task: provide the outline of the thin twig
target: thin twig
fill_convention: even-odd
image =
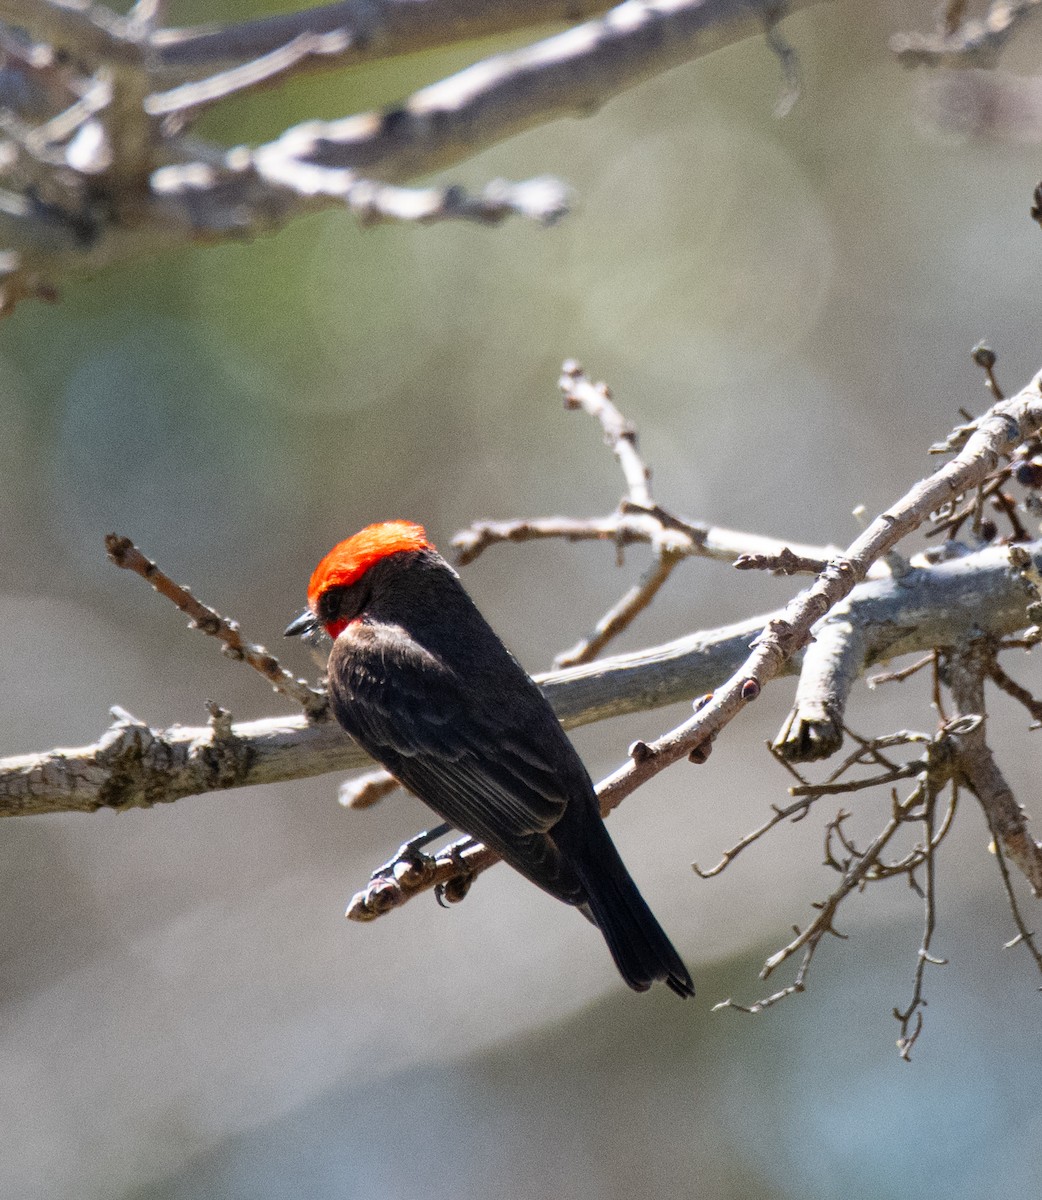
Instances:
[[[1040,972],[1042,972],[1042,953],[1036,943],[1034,933],[1028,929],[1020,910],[1002,847],[1002,839],[998,836],[989,811],[985,808],[985,816],[992,838],[992,843],[1004,889],[1013,919],[1018,931],[1017,937],[1006,944],[1007,949],[1021,943],[1027,947]]]
[[[682,555],[676,555],[667,548],[663,548],[659,555],[641,578],[596,624],[593,631],[568,650],[560,653],[555,657],[554,666],[560,668],[578,665],[591,660],[612,640],[628,627],[637,616],[649,606],[670,575]]]
[[[323,34],[304,32],[266,54],[203,79],[186,83],[174,88],[147,96],[143,108],[152,117],[187,117],[196,115],[202,110],[240,92],[257,88],[263,84],[271,84],[298,68],[312,58],[342,54],[351,44],[351,38],[343,29]]]
[[[809,812],[814,797],[783,807],[772,805],[772,816],[764,823],[744,836],[726,850],[715,866],[704,869],[696,863],[692,863],[692,869],[701,879],[707,879],[722,873],[739,854],[764,836],[779,824],[787,820],[795,823],[803,819]],[[795,789],[790,789],[791,794]]]
[[[747,1005],[743,1005],[729,998],[714,1004],[711,1011],[715,1012],[727,1009],[733,1009],[744,1014],[756,1015],[793,995],[800,994],[806,990],[806,977],[819,942],[816,940],[807,946],[792,983],[767,996]]]
[[[637,429],[619,412],[605,383],[592,383],[578,363],[570,360],[564,363],[559,383],[567,409],[580,409],[597,420],[603,431],[605,441],[621,466],[626,488],[623,500],[628,512],[652,513],[655,508],[650,486],[651,472],[639,452]],[[593,630],[572,647],[557,656],[555,666],[574,666],[591,660],[614,638],[624,631],[652,601],[685,554],[682,543],[690,544],[690,537],[678,531],[676,523],[666,529],[659,520],[652,536],[656,554],[655,561],[642,577],[597,623]]]
[[[795,597],[781,614],[771,620],[753,644],[752,653],[706,703],[699,703],[694,716],[654,741],[641,743],[642,751],[601,782],[597,789],[602,812],[608,813],[628,795],[670,765],[707,746],[807,642],[815,624],[865,577],[869,565],[922,523],[949,498],[974,487],[989,476],[999,459],[1042,427],[1042,373],[1014,397],[995,404],[958,443],[962,446],[955,458],[915,486],[867,527],[842,556],[836,557],[814,583]],[[1015,862],[1030,878],[1042,884],[1042,856],[1029,838]],[[407,901],[415,893],[402,889],[383,910]],[[367,911],[363,901],[354,916]]]
[[[924,668],[936,663],[936,652],[931,652],[908,666],[896,671],[886,672],[870,677],[865,681],[870,689],[874,689],[884,684],[892,682],[903,682]]]
[[[1000,689],[1013,698],[1026,708],[1035,722],[1042,722],[1042,701],[1036,699],[1030,691],[1014,681],[999,665],[996,659],[992,665],[988,676]]]
[[[777,555],[741,554],[732,565],[739,570],[767,570],[774,574],[789,576],[797,574],[809,574],[816,575],[825,569],[828,559],[807,557],[795,554],[787,545]]]
[[[903,1011],[894,1006],[893,1012],[901,1027],[897,1045],[902,1059],[910,1062],[912,1049],[923,1028],[923,1010],[927,1006],[923,988],[925,968],[928,962],[941,966],[947,961],[931,955],[932,941],[936,926],[935,865],[936,847],[933,826],[935,796],[929,796],[926,801],[923,822],[924,833],[923,860],[925,871],[925,887],[923,891],[924,915],[924,929],[913,978],[913,994],[907,1007]],[[956,802],[957,784],[952,782],[953,798],[950,808],[953,812]]]
[[[108,556],[115,565],[138,574],[156,590],[190,618],[192,627],[222,642],[222,652],[234,659],[245,662],[265,677],[276,691],[297,702],[312,721],[328,719],[328,703],[324,693],[312,687],[283,668],[277,658],[262,646],[244,641],[237,623],[224,617],[197,599],[163,572],[155,562],[145,557],[129,538],[110,533],[104,540]]]
[[[826,561],[834,550],[789,542],[756,534],[715,526],[670,514],[656,505],[641,509],[624,502],[617,511],[606,516],[593,518],[547,517],[475,522],[453,536],[452,543],[459,566],[469,565],[492,546],[542,540],[585,541],[607,541],[618,547],[642,544],[653,546],[665,531],[678,533],[672,548],[678,555],[707,558],[731,564],[744,555],[774,557],[788,549],[806,561]]]
[[[1037,10],[1042,0],[993,0],[986,17],[980,20],[967,20],[954,26],[950,20],[936,33],[905,33],[894,35],[890,41],[891,50],[904,66],[959,67],[993,65],[996,57],[1011,36],[1017,24]],[[961,16],[965,5],[955,5],[954,10]]]
[[[759,977],[766,979],[795,953],[806,946],[816,946],[827,933],[839,936],[833,926],[833,921],[842,901],[867,878],[882,852],[905,821],[895,798],[895,812],[884,827],[861,853],[852,859],[842,872],[843,877],[840,883],[824,901],[814,904],[818,914],[804,930],[798,931],[795,938],[765,961]],[[827,828],[827,835],[835,833],[845,814],[842,810]]]
[[[592,382],[577,362],[568,359],[563,365],[559,385],[564,395],[565,408],[580,409],[600,422],[607,444],[619,462],[626,484],[628,499],[635,505],[649,507],[653,503],[650,490],[651,472],[641,457],[637,448],[638,436],[636,429],[621,413],[613,402],[611,393],[606,384]]]
[[[848,794],[892,783],[902,779],[912,778],[921,773],[925,766],[925,760],[916,760],[897,767],[880,775],[844,782],[827,782],[820,784],[789,788],[789,795],[813,798],[827,796]]]
[[[828,779],[838,779],[843,772],[851,766],[869,760],[889,771],[895,770],[899,765],[882,753],[883,750],[905,746],[911,744],[926,744],[932,740],[928,735],[916,731],[902,730],[889,734],[866,738],[846,724],[843,727],[843,733],[861,748],[849,756],[842,767],[832,772]]]

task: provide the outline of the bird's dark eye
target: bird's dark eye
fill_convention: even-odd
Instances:
[[[360,581],[353,585],[329,588],[319,599],[317,617],[324,626],[339,621],[350,621],[363,610],[366,600],[365,589]]]

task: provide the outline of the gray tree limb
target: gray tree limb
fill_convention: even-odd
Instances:
[[[314,210],[344,205],[367,220],[500,220],[511,212],[552,222],[568,208],[566,188],[554,182],[491,186],[492,192],[470,198],[454,188],[425,189],[415,199],[403,194],[402,184],[469,158],[489,145],[562,116],[588,114],[619,92],[674,66],[769,28],[781,13],[808,7],[813,0],[628,0],[604,15],[523,49],[497,55],[407,97],[391,109],[296,125],[268,144],[230,149],[190,136],[190,124],[204,108],[245,91],[269,87],[294,73],[521,27],[552,18],[573,20],[603,10],[599,3],[504,0],[360,0],[213,30],[159,30],[84,0],[0,0],[0,18],[31,36],[8,35],[9,55],[0,75],[0,96],[22,97],[0,126],[0,312],[27,296],[51,297],[66,277],[196,242],[258,236]]]
[[[0,815],[11,816],[143,807],[225,789],[308,777],[365,766],[369,761],[334,722],[309,724],[302,714],[256,721],[154,730],[121,712],[112,727],[93,745],[0,759]],[[940,564],[913,568],[907,575],[867,581],[854,589],[844,605],[844,617],[864,651],[860,669],[902,654],[953,645],[979,632],[1001,638],[1027,626],[1025,611],[1033,596],[1021,573],[1010,566],[1008,549],[998,546]],[[768,613],[651,648],[536,676],[566,728],[686,701],[713,690],[745,661],[751,643],[778,613]],[[782,668],[785,675],[800,671],[806,651],[797,654]],[[1041,540],[1024,548],[1042,571]]]

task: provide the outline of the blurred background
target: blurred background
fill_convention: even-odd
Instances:
[[[280,632],[301,607],[310,569],[333,543],[374,519],[421,519],[441,546],[472,519],[609,512],[622,482],[591,421],[562,410],[555,384],[562,358],[577,356],[639,427],[659,502],[695,518],[807,542],[849,542],[860,503],[872,514],[934,466],[924,449],[988,399],[969,349],[987,336],[1009,390],[1042,367],[1042,234],[1028,216],[1042,136],[1026,85],[997,106],[988,78],[902,72],[886,49],[892,32],[931,25],[936,4],[848,2],[809,9],[784,25],[801,58],[804,94],[788,119],[771,115],[782,88],[777,59],[755,38],[631,91],[586,120],[564,120],[486,152],[448,177],[468,185],[554,173],[575,187],[579,207],[559,228],[360,228],[339,212],[310,218],[255,244],[200,249],[71,284],[56,308],[26,303],[0,329],[0,649],[2,754],[94,741],[117,703],[154,726],[204,723],[209,698],[242,719],[290,710],[251,672],[226,660],[141,582],[106,563],[103,534],[118,530],[301,672],[315,668]],[[609,822],[624,858],[697,977],[698,998],[629,994],[587,923],[501,867],[481,878],[464,904],[443,912],[429,896],[368,927],[343,920],[345,901],[427,814],[401,794],[364,813],[339,808],[336,777],[188,799],[158,810],[4,822],[0,935],[0,1195],[17,1200],[430,1197],[985,1197],[1032,1193],[1042,1166],[1039,996],[1027,953],[1002,948],[1014,932],[980,816],[967,798],[941,864],[942,919],[934,947],[951,965],[928,971],[926,1027],[909,1066],[898,1059],[892,1007],[908,1004],[921,924],[919,904],[902,882],[853,899],[814,964],[808,993],[755,1018],[710,1008],[763,995],[759,966],[834,885],[821,863],[821,817],[782,829],[711,882],[694,875],[784,799],[788,778],[764,751],[790,704],[792,681],[780,681],[720,742],[705,767],[677,767],[627,802]],[[464,573],[478,604],[532,672],[577,639],[643,567],[639,550],[619,569],[608,546],[497,547]],[[202,132],[228,144],[266,140],[293,122],[381,105],[500,47],[502,41],[311,80],[221,110]],[[795,585],[691,560],[618,647],[631,649],[746,616],[787,600]],[[849,719],[864,733],[932,726],[925,681],[857,694]],[[993,741],[1020,800],[1038,813],[1039,745],[1023,713],[996,702]],[[606,723],[575,736],[595,779],[614,769],[635,737],[655,737],[683,715],[679,708]],[[243,17],[266,6],[174,4],[171,23]],[[1030,71],[1040,51],[1039,29],[1027,28],[1002,59],[1007,71]],[[877,829],[889,801],[867,795],[855,806],[854,832]],[[1030,660],[1013,670],[1028,686],[1042,682]]]

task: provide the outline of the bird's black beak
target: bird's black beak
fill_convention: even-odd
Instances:
[[[308,608],[286,627],[283,636],[290,637],[299,636],[311,633],[318,628],[318,617]]]

